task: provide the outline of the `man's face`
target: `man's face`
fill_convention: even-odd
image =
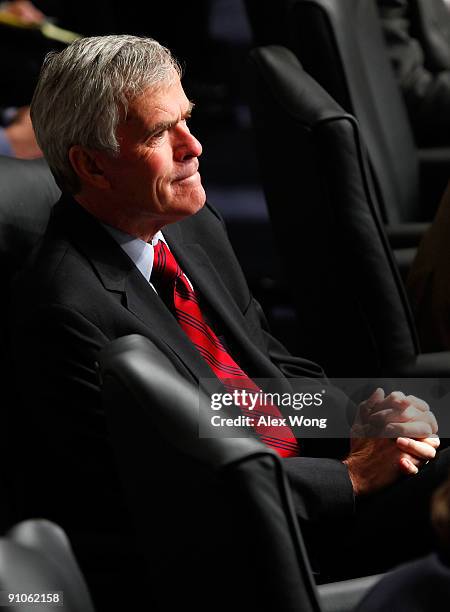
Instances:
[[[116,157],[102,155],[104,168],[111,185],[112,206],[111,211],[113,219],[103,219],[114,225],[131,233],[130,228],[138,228],[133,233],[142,237],[147,233],[152,234],[165,225],[195,213],[204,205],[206,197],[198,170],[198,158],[202,151],[201,145],[190,132],[187,123],[192,106],[185,94],[178,78],[172,85],[164,85],[157,89],[149,90],[130,102],[126,118],[119,123],[117,134],[120,146],[120,154]]]

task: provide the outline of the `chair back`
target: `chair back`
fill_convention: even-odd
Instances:
[[[4,612],[25,612],[31,609],[36,609],[48,612],[56,609],[65,612],[95,612],[86,584],[73,554],[67,537],[61,528],[50,521],[40,519],[38,520],[28,520],[14,526],[0,541],[0,589],[2,598],[1,605]],[[10,602],[6,593],[16,594],[18,598]],[[28,600],[27,596],[40,598]]]
[[[35,160],[23,160],[0,156],[0,271],[10,277],[23,262],[46,228],[52,206],[59,198],[60,192],[45,161],[41,159]]]
[[[424,220],[420,205],[419,164],[417,152],[403,99],[391,67],[376,6],[374,0],[294,0],[289,15],[289,45],[298,57],[306,71],[346,110],[357,118],[366,145],[375,187],[378,193],[383,222],[390,223]]]
[[[51,208],[58,199],[60,192],[47,165],[44,160],[24,160],[0,156],[0,274],[2,279],[4,295],[0,303],[0,379],[2,383],[2,401],[6,407],[11,402],[17,405],[17,393],[12,382],[11,360],[8,333],[10,284],[13,277],[44,232],[49,218]],[[8,473],[0,475],[0,488],[4,487],[0,527],[4,528],[15,520],[14,515],[13,502],[9,494]],[[8,431],[4,410],[0,419],[2,431]],[[2,461],[2,472],[15,454],[9,453],[6,461]],[[6,452],[4,446],[2,444],[2,452]]]
[[[112,441],[136,526],[138,540],[146,558],[149,581],[149,594],[154,610],[176,609],[180,606],[197,610],[228,610],[232,608],[288,612],[319,611],[315,587],[293,509],[288,485],[279,457],[253,437],[200,437],[198,428],[206,424],[211,415],[206,399],[196,386],[182,377],[167,356],[147,339],[134,335],[115,340],[102,350],[99,357],[103,399],[109,418]]]
[[[377,199],[366,164],[366,153],[357,121],[336,103],[320,85],[305,72],[294,54],[285,47],[269,46],[253,50],[250,56],[248,80],[251,106],[264,189],[274,230],[296,306],[300,330],[299,335],[304,354],[319,361],[330,376],[376,376],[382,372],[392,374],[398,367],[414,358],[419,349],[414,324],[403,285],[378,212]]]

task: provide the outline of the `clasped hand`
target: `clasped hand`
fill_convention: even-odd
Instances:
[[[435,457],[440,442],[437,436],[438,425],[434,416],[426,402],[412,395],[406,396],[400,392],[395,392],[385,396],[383,389],[377,389],[368,399],[359,405],[356,422],[352,429],[352,437],[350,454],[344,461],[348,468],[355,494],[360,495],[374,492],[394,482],[403,474],[416,474],[421,466]]]

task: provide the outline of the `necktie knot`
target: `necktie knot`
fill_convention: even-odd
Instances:
[[[154,258],[152,274],[152,279],[158,283],[168,286],[174,286],[176,279],[182,275],[182,272],[175,259],[165,243],[160,239],[154,248]]]

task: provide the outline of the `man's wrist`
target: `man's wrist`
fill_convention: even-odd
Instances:
[[[370,491],[370,485],[367,479],[360,476],[359,471],[355,465],[355,459],[351,455],[341,462],[347,467],[348,473],[353,489],[355,497],[363,495]]]
[[[353,488],[354,494],[354,496],[359,495],[358,488],[355,476],[352,469],[351,460],[352,459],[348,458],[342,461],[342,462],[347,468],[350,480]]]

